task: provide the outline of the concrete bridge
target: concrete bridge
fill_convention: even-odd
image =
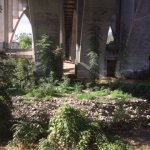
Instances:
[[[11,48],[12,38],[19,22],[23,14],[26,14],[31,23],[33,32],[34,44],[44,34],[48,34],[56,43],[59,46],[63,48],[65,57],[76,63],[76,73],[78,78],[89,78],[89,60],[87,56],[90,48],[91,28],[100,29],[96,31],[99,36],[98,43],[99,65],[99,78],[103,77],[108,75],[109,69],[113,70],[115,76],[120,77],[135,78],[148,77],[149,74],[150,64],[150,1],[149,0],[0,0],[0,4],[2,7],[2,12],[0,15],[0,49],[7,49]],[[111,27],[115,41],[115,57],[109,57],[113,54],[106,49],[106,44],[109,27]],[[34,52],[36,61],[36,46]]]

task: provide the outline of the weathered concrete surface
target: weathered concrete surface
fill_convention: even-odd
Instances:
[[[5,32],[4,27],[4,1],[2,0],[0,0],[0,3],[2,10],[0,13],[0,48],[1,50],[4,46],[5,39],[4,36]]]
[[[150,68],[150,25],[150,1],[148,0],[140,0],[138,6],[137,11],[134,18],[132,25],[131,30],[129,34],[128,39],[126,44],[126,48],[124,52],[124,56],[121,63],[122,64],[120,67],[120,71],[123,75],[124,76],[130,78],[146,78],[144,77],[148,76],[148,72]]]
[[[115,8],[116,0],[96,0],[92,1],[90,0],[86,0],[84,5],[84,9],[83,20],[81,35],[81,41],[80,62],[77,67],[77,77],[80,78],[89,78],[89,72],[88,68],[89,64],[89,60],[87,54],[89,53],[90,47],[90,43],[91,33],[90,29],[94,27],[94,26],[98,26],[100,28],[99,49],[98,47],[99,55],[99,77],[105,76],[106,74],[105,54],[105,50],[107,38],[108,31],[111,20],[112,15]]]
[[[76,11],[74,11],[73,20],[72,30],[71,43],[71,60],[74,64],[75,63],[76,57],[76,46],[77,40],[76,42],[77,36],[77,27],[76,29],[77,25],[77,16]]]
[[[29,5],[31,9],[30,8],[30,13],[32,25],[34,38],[34,42],[36,43],[38,39],[40,39],[42,35],[46,34],[50,36],[56,43],[57,44],[59,45],[60,39],[60,26],[61,8],[61,0],[35,0],[29,0]]]

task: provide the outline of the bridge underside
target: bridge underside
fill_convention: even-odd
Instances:
[[[92,36],[91,29],[100,29],[97,32],[99,36],[97,51],[99,57],[98,62],[99,66],[97,75],[99,78],[107,76],[112,69],[111,75],[119,77],[136,78],[148,77],[150,70],[150,32],[149,28],[150,24],[150,1],[146,0],[72,0],[27,0],[0,0],[3,9],[2,14],[0,14],[1,21],[0,22],[0,30],[1,34],[0,37],[1,47],[6,49],[11,47],[11,40],[17,24],[20,19],[22,14],[26,13],[30,20],[32,25],[34,44],[40,39],[43,34],[49,35],[55,42],[59,46],[63,48],[65,58],[70,60],[76,64],[76,74],[78,78],[90,78],[88,51],[91,49],[91,38]],[[108,29],[111,26],[115,40],[113,49],[107,46]],[[36,46],[34,51],[36,61]]]

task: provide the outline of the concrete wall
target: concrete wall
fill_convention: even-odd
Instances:
[[[74,11],[73,20],[72,30],[71,41],[71,60],[74,64],[75,63],[76,57],[76,46],[77,40],[76,42],[77,36],[77,15],[76,11]]]
[[[40,39],[43,34],[46,34],[49,35],[59,46],[60,42],[60,18],[62,13],[61,10],[61,0],[35,0],[29,0],[30,12],[32,25],[33,29],[34,40],[35,44],[39,38]]]
[[[90,43],[91,33],[90,29],[94,27],[94,26],[98,26],[100,30],[99,47],[98,49],[99,53],[99,77],[105,76],[106,74],[106,69],[105,50],[106,45],[108,30],[110,25],[113,12],[115,8],[116,0],[96,0],[92,1],[90,0],[86,0],[84,6],[83,18],[82,22],[83,22],[82,26],[81,35],[81,42],[80,57],[80,61],[77,67],[77,77],[80,78],[89,78],[90,74],[89,73],[89,60],[87,54],[89,53],[90,47]]]
[[[150,66],[150,43],[150,1],[146,0],[140,0],[138,6],[137,11],[134,18],[130,32],[128,38],[125,51],[124,52],[124,58],[122,61],[121,73],[126,77],[133,78],[143,78],[147,76],[148,75],[147,72],[149,70]]]

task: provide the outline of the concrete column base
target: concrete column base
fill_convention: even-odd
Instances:
[[[90,73],[89,69],[88,69],[81,64],[79,63],[77,64],[76,64],[75,68],[75,72],[78,79],[90,79]]]

